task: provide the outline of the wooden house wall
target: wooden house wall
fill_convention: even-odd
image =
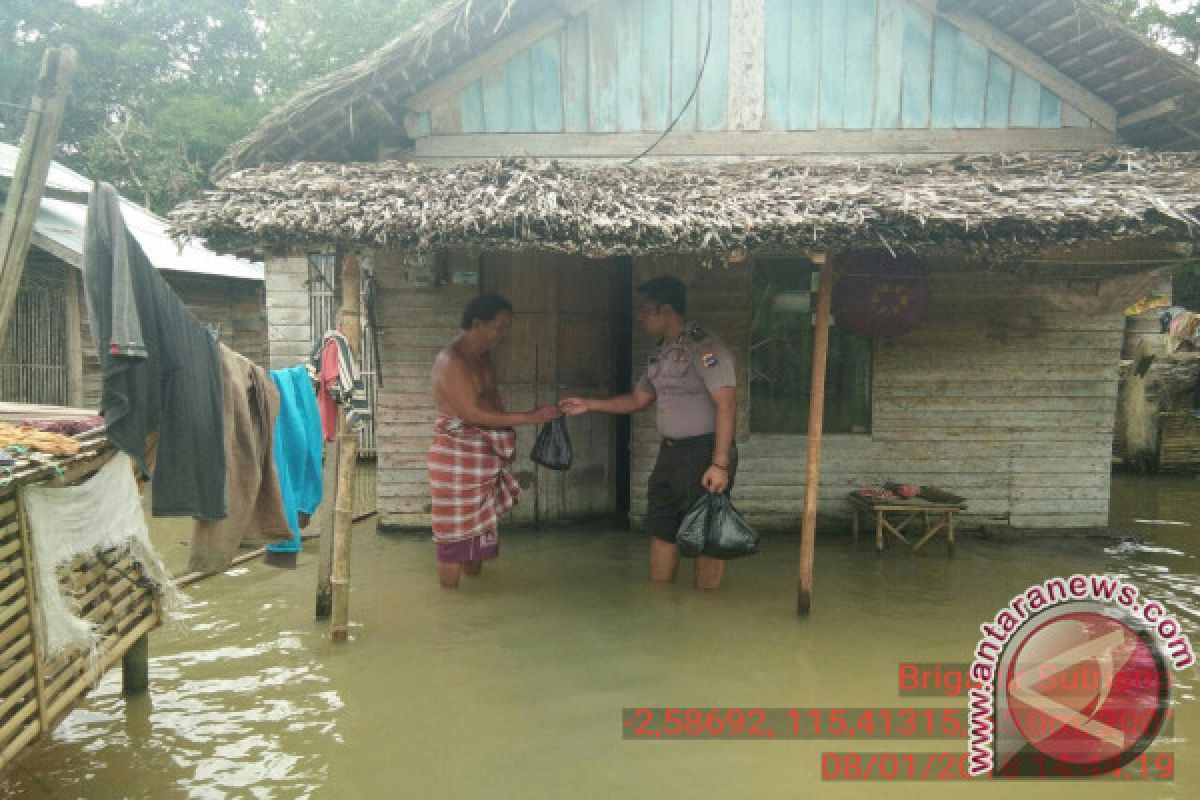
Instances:
[[[829,436],[825,439],[820,506],[822,514],[846,515],[846,492],[890,480],[936,485],[969,497],[969,520],[1002,519],[1022,527],[1085,527],[1107,523],[1109,467],[1123,322],[1120,314],[1085,316],[1057,311],[1044,304],[1016,278],[950,265],[933,273],[935,306],[925,326],[907,336],[877,343],[873,360],[872,434]],[[476,289],[465,285],[416,290],[399,285],[399,271],[380,264],[380,338],[388,385],[380,392],[379,502],[384,526],[426,527],[429,507],[424,460],[434,413],[427,377],[438,350],[457,333],[459,314]],[[738,443],[741,459],[735,501],[757,524],[796,526],[803,500],[805,436],[761,435],[747,430],[746,367],[750,337],[749,264],[727,268],[680,257],[635,259],[634,284],[659,273],[678,274],[689,286],[690,316],[726,341],[738,356],[739,393]],[[533,406],[535,383],[539,401],[549,401],[554,381],[533,378],[533,341],[541,341],[539,374],[554,370],[553,340],[543,308],[529,306],[524,318],[518,316],[508,354],[497,357],[505,399],[513,409]],[[631,514],[636,523],[645,512],[645,487],[657,448],[653,408],[634,417],[632,440]],[[517,284],[544,288],[546,264],[531,256],[490,256],[461,262],[459,269],[509,263],[505,290],[527,296]],[[545,483],[555,488],[528,494],[513,519],[530,523],[536,493],[544,521],[554,519],[563,483]],[[516,472],[528,490],[533,471],[526,458],[535,432],[522,428]],[[635,331],[633,378],[641,371],[649,345]],[[580,506],[576,498],[558,508],[564,519]],[[603,271],[603,265],[579,263],[571,269]],[[607,499],[598,495],[591,511],[602,513]],[[592,462],[599,465],[602,447],[592,442]],[[560,395],[573,389],[569,380],[558,382]],[[573,427],[576,442],[589,441]],[[612,481],[611,470],[594,480]],[[573,338],[560,330],[559,341]]]
[[[458,91],[427,90],[417,100],[408,135],[418,138],[479,134],[584,134],[660,132],[675,120],[674,132],[864,130],[1034,129],[1091,128],[1094,120],[1030,74],[1010,53],[1007,58],[946,19],[930,13],[927,3],[897,0],[605,0],[520,50],[488,59],[475,74],[451,78]]]
[[[845,496],[853,489],[890,480],[936,485],[970,498],[969,519],[1003,518],[1020,527],[1083,527],[1107,523],[1110,460],[1123,325],[1122,315],[1078,316],[1040,305],[1015,278],[971,271],[959,264],[933,275],[934,309],[924,326],[906,336],[877,343],[873,357],[872,434],[825,436],[819,508],[823,514],[848,514]],[[744,413],[739,421],[740,466],[734,498],[739,507],[760,524],[796,526],[802,509],[806,436],[756,435],[746,430]],[[745,367],[749,343],[748,264],[724,275],[680,259],[639,260],[635,281],[666,272],[680,275],[690,287],[690,316],[730,344],[739,359],[739,402],[745,403]],[[634,424],[632,494],[634,519],[645,512],[645,486],[658,447],[652,411],[639,414]],[[635,355],[635,367],[644,363],[646,342]]]
[[[386,381],[377,394],[377,438],[378,452],[377,497],[383,526],[421,527],[429,524],[430,503],[425,461],[436,413],[430,386],[430,373],[437,354],[457,333],[463,307],[479,290],[474,286],[453,285],[434,288],[413,288],[405,284],[403,259],[395,252],[380,251],[375,254],[376,278],[378,292],[377,317],[380,359]],[[468,257],[460,253],[449,257],[458,265]]]

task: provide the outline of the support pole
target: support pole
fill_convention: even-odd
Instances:
[[[814,555],[823,425],[825,390],[834,259],[832,254],[826,254],[820,261],[818,293],[814,337],[804,503],[799,571],[797,609],[799,616],[808,617],[811,607]]]
[[[342,433],[338,439],[337,488],[333,530],[331,588],[331,636],[334,642],[344,642],[348,635],[349,563],[349,552],[354,512],[354,479],[356,466],[358,443],[358,433]]]
[[[337,482],[331,555],[331,636],[334,642],[345,641],[348,634],[349,552],[356,497],[358,433],[348,431],[344,414],[339,419]],[[357,360],[361,351],[360,273],[357,253],[349,247],[342,255],[340,262],[340,281],[342,298],[339,328],[347,340],[352,358]]]
[[[326,500],[320,504],[313,522],[316,532],[320,535],[317,568],[317,586],[315,616],[318,620],[330,619],[332,610],[332,597],[331,576],[332,572],[333,510],[334,503]],[[322,485],[327,493],[337,482],[337,447],[326,444],[323,448],[323,466]]]
[[[44,191],[46,178],[56,145],[65,107],[68,84],[75,70],[76,52],[69,46],[49,49],[45,52],[12,180],[8,187],[3,217],[0,221],[0,333],[7,331],[19,287],[36,217]]]
[[[145,633],[135,641],[122,657],[122,693],[127,696],[139,694],[145,691],[149,685],[149,634]]]

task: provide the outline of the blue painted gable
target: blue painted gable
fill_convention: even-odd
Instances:
[[[609,0],[596,4],[558,30],[472,82],[420,118],[415,129],[435,134],[474,133],[560,133],[659,132],[676,119],[676,131],[770,130],[785,131],[893,129],[1084,128],[1095,123],[1024,72],[957,27],[910,0]],[[732,73],[757,58],[749,77],[758,103],[750,124],[734,120],[746,86],[737,86]],[[735,51],[739,34],[757,50],[749,54]]]

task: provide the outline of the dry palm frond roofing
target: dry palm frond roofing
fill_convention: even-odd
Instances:
[[[171,217],[177,236],[202,238],[217,249],[345,243],[423,250],[460,246],[505,250],[546,249],[602,256],[674,252],[725,253],[865,246],[905,249],[958,244],[995,251],[1033,249],[1046,244],[1149,237],[1191,239],[1200,228],[1200,154],[1115,150],[1085,154],[1037,154],[972,156],[927,163],[818,166],[789,161],[762,161],[716,166],[703,164],[603,167],[515,159],[441,167],[392,162],[348,164],[304,163],[256,168],[230,176],[204,198],[182,205]]]

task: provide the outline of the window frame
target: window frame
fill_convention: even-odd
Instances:
[[[760,264],[785,262],[797,265],[809,264],[810,274],[815,277],[819,271],[819,264],[809,256],[802,253],[769,253],[748,258],[750,290],[750,322],[748,330],[746,380],[746,437],[758,439],[808,437],[807,424],[802,431],[766,431],[756,428],[753,421],[754,389],[753,351],[756,342],[754,320],[756,314],[754,284]],[[822,438],[838,437],[842,438],[871,439],[876,433],[876,374],[878,350],[876,341],[863,338],[867,345],[866,368],[867,374],[865,407],[867,411],[866,431],[822,431]],[[810,288],[810,318],[815,315],[817,288]],[[836,315],[831,314],[831,329],[836,328]],[[811,374],[812,359],[811,351],[806,360]],[[826,413],[824,420],[830,419]]]

